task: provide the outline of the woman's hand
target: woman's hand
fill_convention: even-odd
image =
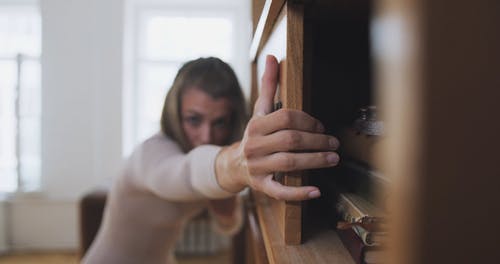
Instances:
[[[273,172],[285,172],[334,166],[338,163],[339,157],[335,152],[339,144],[338,140],[334,137],[322,134],[325,130],[320,122],[302,111],[287,109],[281,109],[272,113],[278,77],[278,61],[272,56],[267,56],[265,71],[262,80],[262,90],[255,104],[253,115],[246,128],[242,141],[225,148],[220,152],[216,160],[216,169],[217,179],[222,188],[232,192],[238,192],[247,186],[262,192],[277,199],[290,200],[303,200],[320,197],[319,188],[312,186],[292,187],[283,185],[273,180]]]

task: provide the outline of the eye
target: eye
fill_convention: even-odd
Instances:
[[[212,123],[212,124],[214,128],[220,128],[220,129],[229,127],[229,120],[226,118],[221,118],[216,120]]]
[[[184,122],[188,123],[191,126],[196,127],[200,125],[202,121],[202,118],[200,116],[196,115],[189,115],[185,117],[184,118]]]

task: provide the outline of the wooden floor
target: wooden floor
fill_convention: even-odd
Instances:
[[[76,253],[61,252],[63,253],[33,253],[21,254],[17,253],[0,256],[0,264],[36,264],[34,263],[47,264],[51,263],[54,264],[62,264],[66,263],[70,264],[74,264],[78,263],[78,258]]]
[[[76,253],[67,253],[63,252],[61,253],[41,253],[17,254],[12,254],[4,255],[0,256],[0,264],[78,264],[78,257]],[[179,264],[230,264],[230,255],[227,251],[223,253],[212,256],[197,257],[195,256],[183,256],[177,258]]]

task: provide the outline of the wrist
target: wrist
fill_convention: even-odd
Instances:
[[[239,166],[236,153],[239,142],[232,145],[222,148],[218,154],[215,161],[215,168],[216,178],[221,188],[229,192],[237,193],[244,189],[245,185],[241,179],[242,178],[242,174],[239,169]]]

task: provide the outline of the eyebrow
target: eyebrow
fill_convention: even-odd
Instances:
[[[204,117],[206,116],[204,114],[197,111],[196,110],[188,109],[185,114],[188,115],[198,115]],[[225,115],[215,117],[212,121],[217,121],[227,119],[231,119],[231,115],[230,113],[228,114],[223,114]]]
[[[195,110],[192,110],[190,109],[186,111],[188,115],[189,114],[193,114],[202,115],[203,117],[203,114]]]

